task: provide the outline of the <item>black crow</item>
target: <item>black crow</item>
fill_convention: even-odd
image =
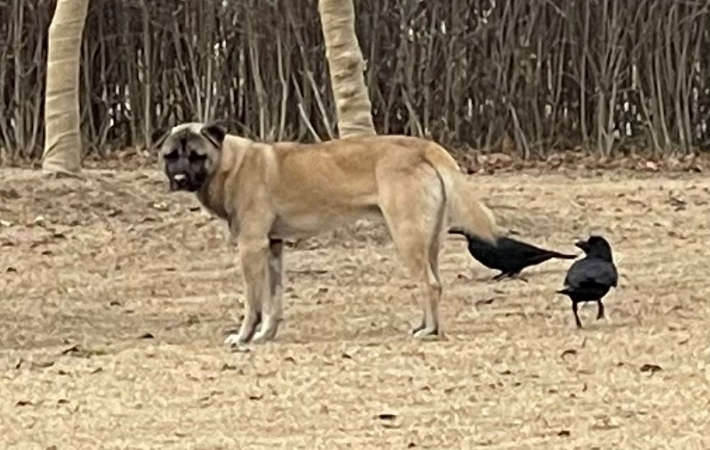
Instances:
[[[492,278],[497,281],[505,277],[513,278],[518,275],[524,268],[542,263],[552,258],[569,259],[575,259],[577,255],[565,254],[545,249],[508,237],[502,236],[497,239],[496,246],[474,236],[467,235],[464,231],[453,229],[449,233],[463,235],[467,238],[469,252],[472,257],[490,269],[498,270],[502,272]]]
[[[611,287],[616,287],[618,282],[618,272],[613,260],[612,250],[610,245],[602,236],[592,235],[585,241],[579,241],[574,244],[584,251],[586,256],[572,264],[564,281],[565,288],[556,292],[567,295],[572,300],[572,309],[575,316],[575,321],[578,328],[582,328],[578,313],[578,303],[593,301],[597,302],[598,308],[597,320],[604,318],[604,306],[601,299],[607,294]]]

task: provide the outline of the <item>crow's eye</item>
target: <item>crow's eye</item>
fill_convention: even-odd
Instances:
[[[192,162],[199,162],[204,161],[207,157],[206,155],[197,153],[192,151],[189,155],[189,161]]]
[[[177,160],[179,156],[177,150],[174,150],[164,155],[164,159],[171,161],[173,161]]]

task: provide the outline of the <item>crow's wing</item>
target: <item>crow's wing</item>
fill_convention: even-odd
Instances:
[[[572,286],[572,283],[576,281],[580,278],[578,273],[584,269],[580,269],[580,265],[584,266],[585,262],[587,259],[586,257],[579,260],[574,261],[570,267],[563,282],[564,286]]]
[[[593,285],[605,286],[606,287],[616,286],[618,282],[618,275],[616,267],[611,262],[599,259],[587,257],[574,262],[569,271],[565,280],[565,285],[572,287],[579,287]]]
[[[488,268],[501,270],[501,261],[500,250],[495,246],[474,236],[473,236],[468,239],[468,250],[472,257]]]

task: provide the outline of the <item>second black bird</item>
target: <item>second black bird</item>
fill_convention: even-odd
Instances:
[[[583,328],[578,315],[578,303],[592,301],[597,302],[598,308],[597,320],[604,318],[604,306],[602,302],[603,297],[608,293],[611,287],[616,287],[618,282],[618,272],[613,260],[611,245],[601,236],[592,235],[585,241],[580,241],[574,244],[585,252],[586,256],[572,264],[564,281],[565,288],[556,292],[567,295],[572,300],[572,307],[577,327]]]
[[[504,277],[516,277],[524,268],[540,264],[552,258],[567,259],[575,259],[577,256],[544,249],[509,237],[499,237],[495,246],[474,236],[467,235],[464,231],[450,230],[451,234],[463,235],[467,238],[469,254],[478,261],[488,268],[501,271],[493,279],[498,280]]]

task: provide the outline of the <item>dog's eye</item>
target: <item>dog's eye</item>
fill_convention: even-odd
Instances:
[[[164,159],[168,160],[173,161],[177,160],[179,156],[177,150],[175,150],[171,152],[164,155]]]
[[[197,162],[204,161],[207,157],[207,156],[203,154],[199,154],[195,152],[191,152],[189,156],[189,160],[192,162]]]

